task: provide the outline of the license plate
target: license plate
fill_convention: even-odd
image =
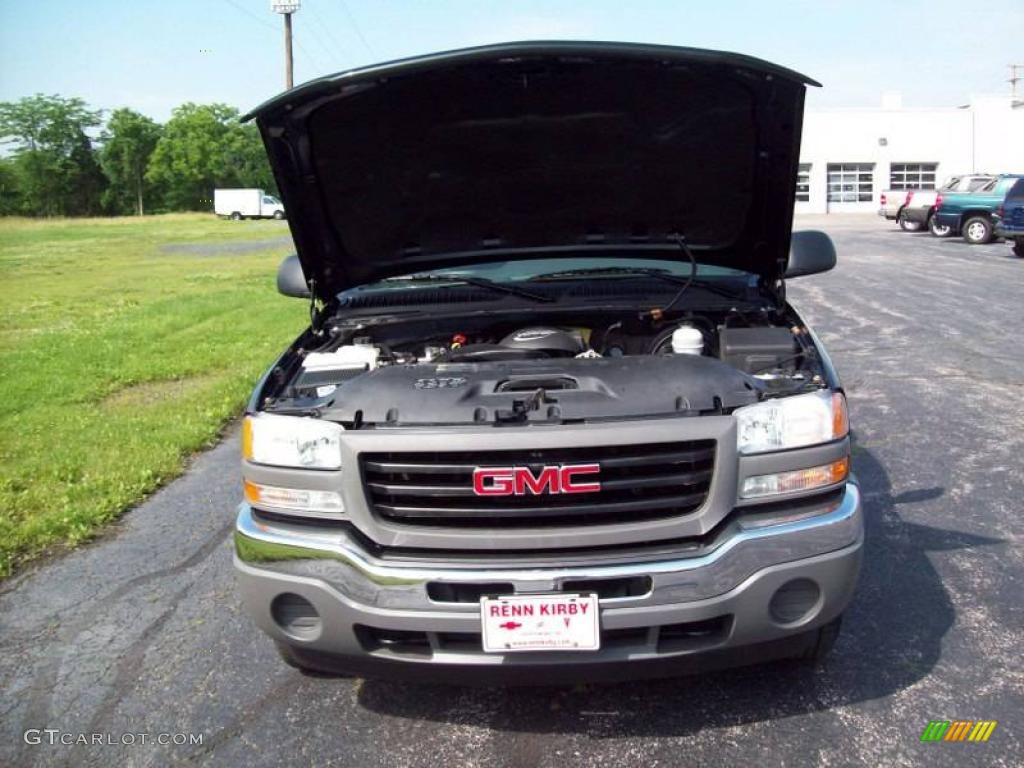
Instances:
[[[597,595],[560,594],[556,595],[523,595],[500,597],[483,597],[480,602],[484,652],[501,653],[523,651],[594,651],[600,648],[598,601]]]

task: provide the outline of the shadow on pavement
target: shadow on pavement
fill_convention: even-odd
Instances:
[[[589,685],[570,688],[515,688],[505,689],[415,685],[366,680],[359,690],[359,703],[368,710],[389,716],[448,723],[473,723],[476,716],[494,730],[534,733],[587,733],[602,737],[687,735],[698,731],[788,717],[891,695],[923,679],[939,661],[942,639],[954,623],[955,611],[940,578],[929,559],[928,552],[963,549],[999,543],[994,539],[905,522],[898,513],[901,506],[928,502],[944,494],[944,488],[913,490],[894,497],[886,470],[870,451],[855,447],[854,464],[864,497],[866,517],[866,553],[858,591],[845,617],[842,634],[825,667],[815,670],[795,662],[783,662],[694,676],[607,685]]]

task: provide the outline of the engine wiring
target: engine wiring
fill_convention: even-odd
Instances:
[[[696,279],[698,268],[697,262],[684,237],[681,233],[676,233],[674,239],[680,249],[687,257],[690,263],[690,273],[686,281],[668,303],[662,307],[649,310],[645,313],[641,313],[641,318],[645,317],[655,320],[661,320],[667,312],[673,308],[688,290]]]

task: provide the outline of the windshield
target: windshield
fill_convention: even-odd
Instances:
[[[428,276],[424,273],[412,273],[361,286],[359,290],[374,290],[406,287],[417,283],[419,279],[429,279],[435,281],[440,277],[449,277],[454,281],[464,278],[483,278],[497,283],[518,282],[542,279],[569,279],[585,271],[588,279],[620,279],[632,271],[642,277],[644,272],[657,271],[683,278],[690,277],[691,265],[684,261],[656,259],[621,259],[613,257],[562,257],[553,258],[488,262],[466,266],[444,268],[431,271]],[[722,279],[742,277],[751,277],[750,273],[726,267],[698,263],[697,276],[701,279]]]

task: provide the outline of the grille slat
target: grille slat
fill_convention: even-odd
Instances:
[[[724,614],[713,618],[670,625],[639,626],[600,630],[602,650],[613,649],[629,649],[636,653],[655,656],[676,654],[711,648],[724,642],[728,637],[734,621],[733,614]],[[429,632],[387,629],[358,624],[354,628],[358,640],[365,651],[382,655],[422,659],[429,657],[442,662],[446,653],[472,654],[487,658],[482,647],[482,636],[480,632]],[[504,660],[494,659],[495,664],[508,663]]]
[[[504,508],[492,506],[484,510],[479,507],[420,507],[377,504],[377,508],[393,516],[412,517],[435,517],[442,514],[447,517],[472,518],[480,516],[482,512],[492,518],[504,518],[528,516],[532,518],[638,511],[648,509],[672,509],[682,507],[692,507],[695,503],[703,500],[705,494],[696,493],[684,495],[676,495],[655,499],[645,499],[627,502],[600,502],[588,504],[537,504]]]
[[[436,462],[424,463],[424,459],[397,460],[367,459],[363,461],[363,467],[367,472],[433,474],[447,474],[470,473],[481,464],[479,458],[468,455],[464,462]],[[713,441],[703,441],[712,445],[707,448],[621,456],[611,455],[600,459],[602,469],[606,469],[677,463],[711,461],[714,456]],[[579,455],[582,449],[571,449],[560,451],[556,449],[542,452],[551,454],[546,463],[568,463],[587,461]],[[536,459],[529,458],[530,454],[541,453],[537,451],[510,452],[507,461],[523,459],[528,463],[538,464]],[[410,454],[389,454],[405,458]],[[446,454],[432,454],[424,453],[424,457]],[[487,466],[501,466],[492,462]],[[487,452],[488,455],[504,452]]]
[[[698,471],[643,477],[627,478],[602,482],[602,488],[609,491],[636,488],[682,487],[702,484],[711,478],[711,470],[700,470]],[[450,485],[407,485],[370,482],[366,485],[373,493],[395,496],[452,497],[475,497],[472,487],[454,487]]]
[[[714,469],[715,444],[713,440],[636,445],[470,452],[370,453],[360,455],[360,466],[369,505],[374,514],[386,520],[414,525],[453,526],[464,528],[609,524],[686,515],[698,510],[707,497]],[[535,494],[527,490],[522,495],[478,496],[473,491],[473,471],[478,468],[528,467],[533,473],[543,468],[568,464],[598,464],[600,473],[586,476],[586,482],[599,481],[600,491],[568,494]]]

